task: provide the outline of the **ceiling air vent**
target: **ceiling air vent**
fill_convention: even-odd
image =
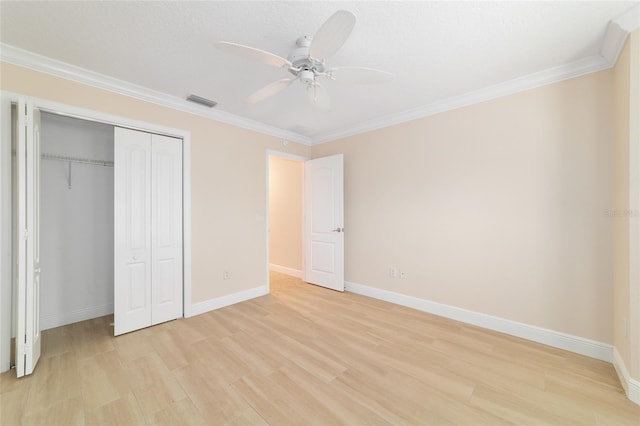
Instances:
[[[217,106],[217,102],[207,99],[196,95],[190,94],[186,99],[186,100],[209,107],[210,108]]]

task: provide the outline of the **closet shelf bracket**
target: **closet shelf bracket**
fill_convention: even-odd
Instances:
[[[93,165],[98,165],[108,167],[113,167],[114,164],[113,161],[98,160],[92,159],[74,157],[62,156],[51,154],[43,153],[41,156],[42,159],[48,160],[63,161],[68,163],[68,174],[67,178],[68,182],[68,188],[72,190],[72,163],[86,164]]]

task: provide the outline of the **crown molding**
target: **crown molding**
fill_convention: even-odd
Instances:
[[[601,51],[602,56],[613,66],[614,66],[624,46],[627,36],[636,29],[640,27],[640,5],[636,5],[620,16],[611,21],[607,28]]]
[[[607,62],[613,65],[616,63],[617,59],[621,52],[627,37],[629,33],[618,24],[612,21],[607,28],[601,51],[601,53]]]
[[[338,131],[316,135],[313,139],[313,144],[319,144],[395,125],[471,105],[494,99],[590,73],[606,69],[611,67],[610,63],[603,57],[598,54],[578,61],[538,72],[457,96],[438,101],[399,113],[372,120]]]
[[[630,33],[639,28],[640,28],[640,4],[637,4],[618,17],[612,21],[617,24],[624,30],[628,33]]]
[[[11,46],[0,42],[0,60],[9,63],[69,80],[130,97],[192,114],[253,131],[306,145],[311,145],[311,139],[303,135],[218,110],[206,110],[183,99],[108,76]]]
[[[461,95],[441,100],[399,113],[368,121],[341,130],[318,134],[313,137],[313,145],[319,144],[399,124],[501,97],[591,73],[611,68],[615,65],[629,33],[640,27],[640,5],[636,5],[617,18],[609,22],[600,54],[589,57],[567,64],[541,71]]]
[[[461,95],[441,100],[402,112],[367,121],[335,131],[320,133],[310,137],[245,118],[219,110],[205,110],[182,99],[59,61],[5,44],[0,44],[0,60],[27,68],[156,104],[168,107],[228,124],[309,146],[316,145],[354,135],[372,131],[505,96],[613,67],[623,47],[629,33],[640,27],[640,5],[636,5],[609,23],[600,53],[577,61],[531,74]]]

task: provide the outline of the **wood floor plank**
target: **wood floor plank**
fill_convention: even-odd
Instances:
[[[74,353],[77,358],[86,357],[113,350],[115,341],[113,338],[113,326],[109,325],[113,322],[113,315],[107,316],[80,322],[64,327],[60,327],[63,329],[68,329],[68,333],[72,338],[72,344]]]
[[[43,358],[62,354],[73,350],[74,338],[74,334],[72,332],[70,327],[58,327],[47,331],[47,333],[43,333],[42,338],[41,355]]]
[[[27,426],[32,426],[40,425],[44,426],[61,425],[69,426],[84,425],[85,421],[83,403],[80,398],[60,399],[52,405],[45,407],[36,409],[29,412],[21,419],[21,424]]]
[[[560,416],[548,411],[545,407],[521,397],[515,393],[502,392],[480,385],[475,389],[470,402],[473,406],[479,407],[515,424],[522,425],[532,424],[541,425],[553,425],[574,424],[575,420]]]
[[[152,343],[153,339],[152,337],[153,333],[149,328],[144,329],[118,336],[113,339],[113,344],[115,349],[123,359],[135,360],[136,359],[145,356],[154,351]]]
[[[291,398],[292,402],[298,411],[303,412],[307,423],[338,425],[344,422],[336,414],[331,404],[324,404],[321,400],[316,397],[316,389],[309,390],[302,386],[288,375],[279,370],[268,376],[281,387]]]
[[[187,368],[182,368],[173,372],[176,378],[202,415],[207,424],[236,424],[240,423],[249,424],[266,424],[265,420],[259,415],[234,387],[223,380],[204,378],[195,374]]]
[[[329,383],[326,383],[295,364],[291,364],[280,369],[281,373],[308,393],[313,395],[316,402],[325,406],[335,413],[338,418],[340,423],[351,424],[384,425],[390,423],[374,412],[361,404],[348,393],[340,391]]]
[[[275,345],[284,359],[295,363],[306,369],[325,381],[329,381],[336,377],[344,371],[345,367],[335,359],[331,357],[315,351],[304,343],[282,333],[273,333],[269,335],[265,332],[253,334],[256,341],[265,346]]]
[[[354,369],[350,369],[331,383],[335,388],[351,395],[354,399],[392,424],[454,424],[438,413],[430,410],[422,404],[422,397],[405,388],[401,387],[401,383],[395,383],[386,375],[375,377],[362,374]]]
[[[16,425],[20,424],[21,420],[24,416],[26,407],[29,390],[29,386],[23,386],[0,394],[0,424],[5,425]]]
[[[81,398],[81,386],[80,379],[77,373],[78,369],[76,358],[72,352],[66,352],[61,354],[41,359],[37,367],[38,374],[34,375],[33,382],[30,387],[25,416],[27,416],[31,413],[49,407],[67,399],[76,399]]]
[[[108,403],[116,400],[127,394],[130,390],[129,384],[125,372],[115,351],[107,352],[78,360],[78,373],[80,377],[84,404],[85,409],[92,411]]]
[[[172,403],[154,414],[152,418],[147,423],[151,425],[165,426],[173,426],[177,425],[186,426],[199,426],[207,424],[200,412],[189,398],[185,398]]]
[[[332,425],[343,424],[488,425],[511,424],[542,425],[640,425],[640,407],[628,401],[611,364],[569,352],[354,294],[334,292],[282,274],[272,273],[270,294],[191,318],[180,319],[113,338],[112,315],[43,332],[42,357],[33,375],[16,380],[14,371],[0,375],[0,424],[161,425]]]
[[[146,424],[142,411],[133,393],[128,394],[93,411],[85,411],[85,424],[91,426],[100,426],[107,425],[111,426],[130,425],[142,425]]]
[[[236,381],[232,385],[256,411],[267,423],[277,425],[293,425],[308,424],[312,423],[309,414],[300,411],[300,407],[296,406],[294,397],[269,376],[265,376],[259,373],[252,372]]]
[[[187,345],[181,344],[179,339],[176,338],[176,333],[174,330],[162,329],[164,330],[154,332],[153,337],[150,343],[154,350],[158,355],[169,370],[173,370],[188,365],[190,358],[197,356],[193,352],[192,345]]]

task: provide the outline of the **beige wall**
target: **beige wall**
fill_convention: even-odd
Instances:
[[[615,95],[614,112],[614,205],[622,214],[614,220],[613,228],[614,232],[614,344],[632,378],[640,380],[640,258],[640,181],[640,164],[637,160],[640,156],[640,30],[636,30],[629,37],[614,69],[614,91]]]
[[[611,207],[612,167],[612,71],[604,71],[364,134],[312,147],[312,158],[338,153],[345,154],[345,280],[605,342],[612,343],[612,220],[605,214]],[[406,279],[390,278],[387,270],[393,266],[406,271]]]
[[[303,188],[303,162],[274,156],[269,156],[269,219],[270,223],[269,246],[269,263],[298,271],[302,270],[302,248]]]
[[[633,208],[640,212],[640,164],[638,160],[640,156],[640,29],[636,29],[630,36],[630,89],[630,117],[629,124],[630,144],[634,146],[633,155],[629,157],[633,159],[633,183],[630,189],[634,195],[634,203]],[[631,253],[633,261],[635,274],[634,279],[630,284],[630,324],[629,328],[630,342],[630,359],[629,366],[631,377],[636,380],[640,381],[640,218],[636,217],[632,230],[635,240],[635,250]]]
[[[265,157],[267,149],[284,151],[303,156],[309,156],[309,148],[293,142],[283,149],[279,139],[193,115],[8,64],[2,63],[0,89],[75,106],[184,130],[191,131],[192,253],[192,298],[194,303],[234,293],[266,284],[266,164]],[[232,280],[223,280],[223,270],[231,271]]]
[[[629,146],[629,89],[630,77],[629,73],[630,57],[629,41],[627,41],[614,69],[614,91],[615,95],[614,112],[614,185],[613,190],[614,210],[621,213],[613,218],[614,282],[614,318],[613,322],[614,344],[627,366],[630,360],[630,337],[623,332],[625,321],[628,325],[630,309],[629,300],[629,224],[630,220],[638,220],[631,215],[629,200],[629,173],[630,169]]]

